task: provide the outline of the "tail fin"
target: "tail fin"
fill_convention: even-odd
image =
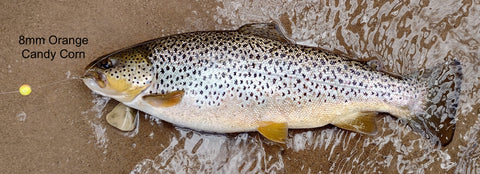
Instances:
[[[462,79],[462,69],[459,61],[455,60],[451,60],[444,64],[425,71],[422,73],[416,73],[417,79],[426,84],[427,98],[425,106],[425,112],[416,115],[416,117],[408,121],[410,127],[428,138],[435,143],[440,142],[442,146],[448,145],[451,141],[453,137],[455,129],[455,117],[459,101]]]

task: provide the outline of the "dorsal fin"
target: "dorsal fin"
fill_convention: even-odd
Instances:
[[[244,25],[238,29],[238,33],[239,32],[246,34],[253,35],[260,37],[266,38],[279,41],[289,43],[293,43],[288,39],[286,38],[283,31],[281,27],[279,27],[276,23],[272,22],[270,23],[258,23],[248,24]]]

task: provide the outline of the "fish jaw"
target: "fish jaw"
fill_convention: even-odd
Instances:
[[[102,95],[106,95],[108,94],[102,91],[108,90],[109,89],[105,89],[107,81],[103,74],[95,71],[87,71],[83,77],[82,78],[82,79],[84,83],[89,89]]]
[[[85,74],[82,78],[84,83],[88,88],[97,93],[101,95],[110,97],[115,99],[121,102],[127,102],[131,101],[145,89],[151,84],[147,84],[142,86],[135,86],[128,82],[124,79],[116,79],[96,70],[88,69]]]

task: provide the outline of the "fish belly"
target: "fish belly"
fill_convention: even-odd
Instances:
[[[166,108],[160,108],[152,107],[147,103],[142,100],[135,100],[126,104],[132,107],[143,111],[153,116],[182,127],[186,127],[202,131],[223,133],[244,132],[256,131],[260,123],[266,121],[271,121],[281,123],[287,123],[288,127],[293,129],[312,128],[320,127],[329,124],[338,120],[352,119],[361,113],[366,112],[376,112],[393,113],[397,115],[406,115],[411,114],[409,110],[396,107],[379,100],[363,101],[351,101],[347,103],[334,103],[319,101],[307,102],[298,104],[298,101],[286,100],[279,96],[270,98],[268,102],[258,105],[258,103],[250,103],[234,98],[225,98],[220,105],[215,106],[199,107],[196,103],[197,98],[192,96],[185,96],[180,103],[174,106]]]

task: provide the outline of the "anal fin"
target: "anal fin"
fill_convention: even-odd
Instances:
[[[287,125],[285,122],[281,123],[270,121],[262,121],[257,129],[263,136],[272,141],[280,143],[285,143],[285,141],[287,137],[288,130]]]
[[[349,115],[344,116],[340,116],[340,118],[335,120],[332,124],[340,128],[364,134],[375,135],[377,131],[375,120],[375,116],[379,113],[375,112],[356,112]]]
[[[156,94],[146,95],[141,98],[151,105],[155,107],[169,107],[177,105],[181,100],[183,98],[184,92],[183,90],[180,90],[172,92],[165,94]]]

